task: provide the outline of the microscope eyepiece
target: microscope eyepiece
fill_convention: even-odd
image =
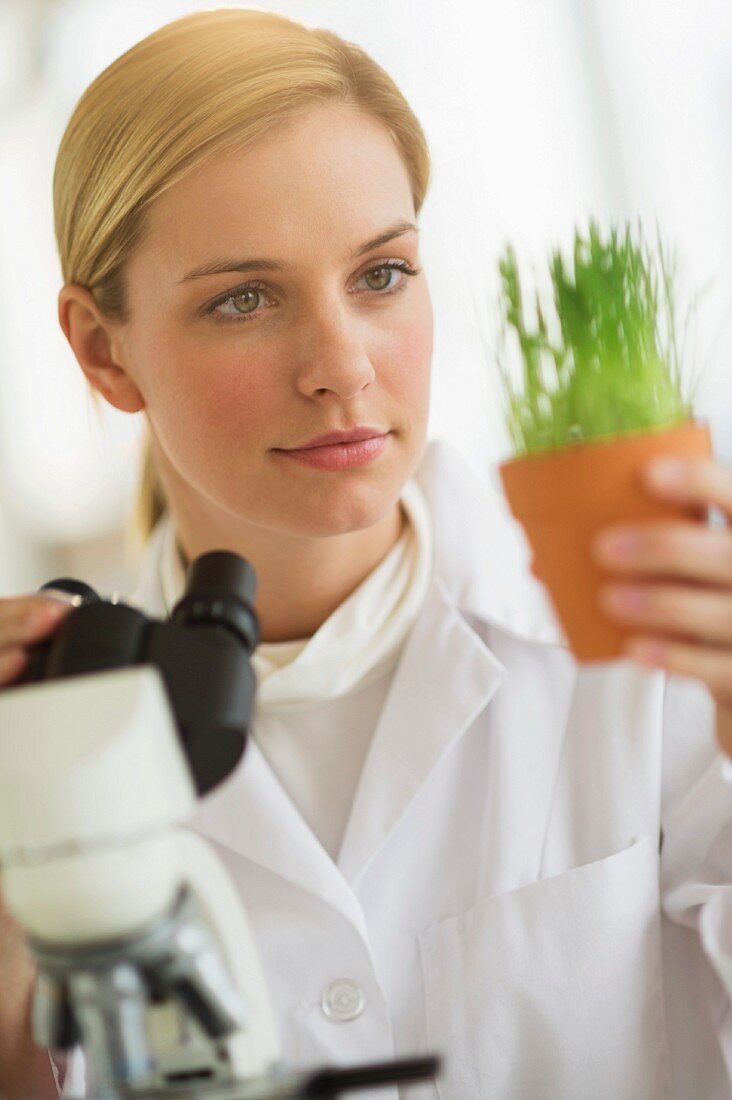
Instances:
[[[238,555],[227,551],[210,551],[196,558],[189,566],[185,593],[172,610],[170,616],[171,621],[184,625],[202,622],[219,625],[237,634],[252,652],[259,642],[260,636],[259,624],[253,607],[257,584],[255,571],[247,561]]]

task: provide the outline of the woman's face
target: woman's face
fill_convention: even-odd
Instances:
[[[373,524],[393,507],[402,486],[419,464],[426,439],[433,332],[432,308],[425,274],[409,276],[387,262],[418,269],[418,233],[410,229],[356,257],[361,246],[400,224],[416,222],[407,172],[388,133],[379,123],[340,106],[317,106],[245,153],[219,157],[169,189],[149,209],[149,232],[127,266],[131,320],[118,334],[118,360],[142,394],[161,467],[185,495],[187,511],[221,511],[242,522],[294,534],[334,534]],[[329,429],[368,425],[391,433],[385,452],[372,463],[340,473],[310,468],[274,452],[274,448],[294,448]],[[243,272],[235,268],[252,260],[276,261],[282,269],[269,270],[260,262]],[[207,274],[191,274],[212,265],[223,270]]]

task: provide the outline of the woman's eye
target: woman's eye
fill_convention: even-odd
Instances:
[[[370,289],[377,291],[383,291],[392,287],[392,275],[395,268],[384,265],[380,267],[371,269],[365,273],[362,277],[365,281],[373,276],[376,285],[366,282]]]
[[[231,294],[214,306],[232,304],[232,310],[229,314],[224,313],[223,316],[241,316],[246,317],[250,314],[255,312],[258,301],[263,297],[263,288],[255,286],[248,286]]]
[[[214,314],[216,321],[240,323],[255,317],[262,313],[264,309],[257,309],[258,302],[264,298],[266,289],[261,283],[249,283],[228,293],[218,299],[205,310],[205,314]],[[384,297],[402,290],[406,285],[406,279],[401,280],[395,284],[391,273],[397,270],[407,277],[420,274],[421,268],[414,269],[405,260],[383,262],[369,269],[360,276],[359,281],[373,280],[367,284],[367,292],[377,296]],[[224,306],[232,308],[225,310],[219,309]]]

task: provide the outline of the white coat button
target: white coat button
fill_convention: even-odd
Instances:
[[[348,979],[342,979],[332,982],[324,991],[321,998],[321,1008],[326,1017],[336,1022],[347,1022],[358,1018],[364,1010],[365,1004],[365,997],[362,989],[355,981]]]

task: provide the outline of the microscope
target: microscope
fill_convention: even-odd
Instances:
[[[372,1064],[299,1071],[282,1062],[273,1009],[246,912],[222,861],[204,839],[183,826],[201,797],[226,780],[243,756],[257,690],[250,658],[261,636],[254,606],[257,578],[249,562],[234,553],[213,550],[196,558],[188,568],[185,592],[165,621],[152,619],[128,603],[101,599],[91,587],[75,579],[54,579],[41,587],[74,593],[78,602],[51,638],[31,648],[24,676],[0,693],[0,886],[9,912],[22,928],[37,968],[31,1016],[36,1044],[63,1051],[81,1045],[87,1066],[87,1095],[97,1100],[304,1100],[434,1077],[440,1066],[437,1056],[424,1056]]]

